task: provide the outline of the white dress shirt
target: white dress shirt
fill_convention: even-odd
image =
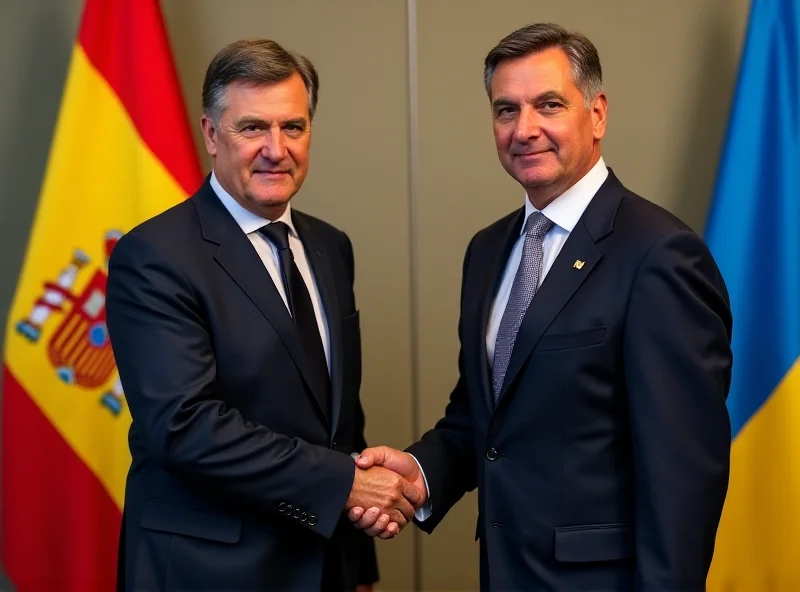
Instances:
[[[286,289],[283,283],[278,249],[265,237],[257,231],[264,226],[272,222],[245,209],[228,193],[222,187],[212,170],[210,185],[222,203],[246,235],[266,268],[289,311]],[[289,244],[296,264],[309,292],[326,357],[327,364],[330,370],[330,347],[327,320],[314,276],[310,269],[303,245],[292,222],[290,205],[287,205],[286,212],[274,222],[284,222],[289,228]]]
[[[596,193],[609,175],[602,156],[589,172],[574,185],[540,211],[554,224],[544,237],[542,266],[537,289],[542,283],[573,229]],[[520,233],[505,267],[501,283],[491,309],[486,335],[486,348],[490,367],[492,366],[497,335],[503,314],[508,302],[514,278],[520,263],[525,239],[524,230],[528,217],[539,211],[531,203],[526,194],[524,203],[525,216]]]
[[[594,196],[605,181],[609,174],[602,156],[588,173],[575,184],[540,211],[554,224],[546,234],[543,243],[543,258],[538,289],[561,250],[570,234]],[[532,204],[526,194],[524,203],[525,215],[520,233],[505,267],[501,283],[492,305],[485,338],[487,355],[490,367],[492,366],[497,335],[502,317],[508,302],[514,278],[520,263],[525,237],[524,230],[528,217],[538,211]],[[431,499],[426,502],[414,515],[421,522],[431,515]],[[427,489],[427,480],[420,465],[421,470]]]

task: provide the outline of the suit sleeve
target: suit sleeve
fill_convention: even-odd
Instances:
[[[359,563],[358,584],[362,585],[375,584],[379,579],[379,571],[374,538],[367,535],[362,531],[357,531],[355,538],[359,554]],[[365,416],[359,395],[355,408],[354,432],[355,436],[355,449],[359,452],[368,447],[365,436]],[[351,286],[354,287],[355,264],[352,244],[348,236],[342,232],[345,242],[344,258],[347,263]]]
[[[453,505],[457,503],[465,493],[477,487],[475,456],[473,441],[473,424],[465,376],[463,350],[465,324],[475,320],[464,318],[464,294],[473,239],[466,252],[462,274],[461,313],[459,324],[459,338],[461,345],[458,361],[459,379],[452,393],[443,418],[436,423],[433,429],[424,434],[420,441],[410,446],[406,451],[414,456],[423,470],[429,489],[430,515],[423,521],[414,521],[425,532],[431,533]]]
[[[217,393],[215,357],[202,306],[185,274],[135,232],[122,237],[110,257],[107,291],[107,322],[117,366],[136,429],[147,452],[167,470],[238,503],[252,504],[278,515],[288,505],[317,519],[294,522],[330,538],[353,485],[355,466],[350,456],[275,433],[266,427],[245,419],[237,409],[228,407]]]
[[[703,591],[728,484],[731,436],[726,401],[730,381],[732,358],[730,343],[732,322],[726,289],[706,245],[692,232],[676,232],[662,238],[650,250],[637,273],[626,316],[624,340],[624,365],[628,396],[635,472],[636,504],[635,512],[636,586],[638,590]]]

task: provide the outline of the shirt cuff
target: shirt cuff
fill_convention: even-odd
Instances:
[[[417,464],[425,482],[426,494],[426,500],[425,504],[415,511],[415,518],[420,522],[422,522],[429,518],[432,513],[432,504],[430,498],[430,492],[426,476],[418,460],[413,455],[409,455],[414,459]]]

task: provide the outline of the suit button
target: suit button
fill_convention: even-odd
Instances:
[[[286,510],[286,503],[284,502],[280,502],[278,506],[279,511],[283,514]]]
[[[301,516],[301,513],[299,509],[295,508],[294,510],[293,517],[294,518],[299,520]]]
[[[308,522],[309,526],[315,526],[317,522],[317,517],[313,515],[311,515],[310,517],[309,515]]]
[[[308,514],[307,512],[303,512],[300,519],[301,519],[302,522],[307,522],[308,520]]]
[[[290,504],[287,504],[285,510],[286,508],[286,512],[291,515],[293,508],[294,507]]]
[[[332,446],[333,449],[336,449],[338,445],[338,442],[337,441],[333,441]]]
[[[487,450],[486,457],[488,460],[493,461],[497,459],[499,455],[498,451],[494,448],[492,447]]]

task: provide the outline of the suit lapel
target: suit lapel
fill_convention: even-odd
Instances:
[[[480,366],[480,380],[485,402],[490,410],[494,407],[494,397],[490,377],[490,367],[485,344],[490,312],[504,273],[509,257],[520,234],[524,217],[524,208],[507,217],[506,223],[501,225],[499,234],[490,240],[491,244],[486,251],[485,257],[479,260],[479,267],[487,270],[482,279],[482,283],[479,293],[483,295],[480,304],[480,312],[479,335],[476,341],[479,348],[477,355],[482,362]]]
[[[298,233],[303,243],[307,258],[320,294],[328,329],[329,339],[331,383],[331,438],[335,435],[338,424],[342,397],[343,350],[341,321],[335,281],[331,269],[331,265],[323,245],[309,227],[308,218],[301,213],[293,209],[292,218]]]
[[[312,377],[297,331],[285,304],[264,265],[247,237],[217,197],[207,180],[196,195],[192,198],[199,216],[204,240],[219,245],[213,257],[271,324],[290,354],[309,389],[313,392],[315,382]],[[328,421],[327,414],[319,402],[319,395],[312,397],[323,420]]]
[[[609,176],[592,200],[571,233],[529,306],[520,327],[501,391],[498,406],[504,402],[506,393],[543,334],[585,280],[603,256],[596,243],[612,231],[614,218],[622,195],[622,186],[609,168]],[[579,268],[575,266],[576,261],[584,262]]]
[[[578,223],[573,230],[530,304],[519,329],[501,391],[500,396],[501,400],[541,336],[570,298],[586,278],[601,256],[582,224]],[[572,267],[576,260],[584,261],[584,266],[580,269]]]

